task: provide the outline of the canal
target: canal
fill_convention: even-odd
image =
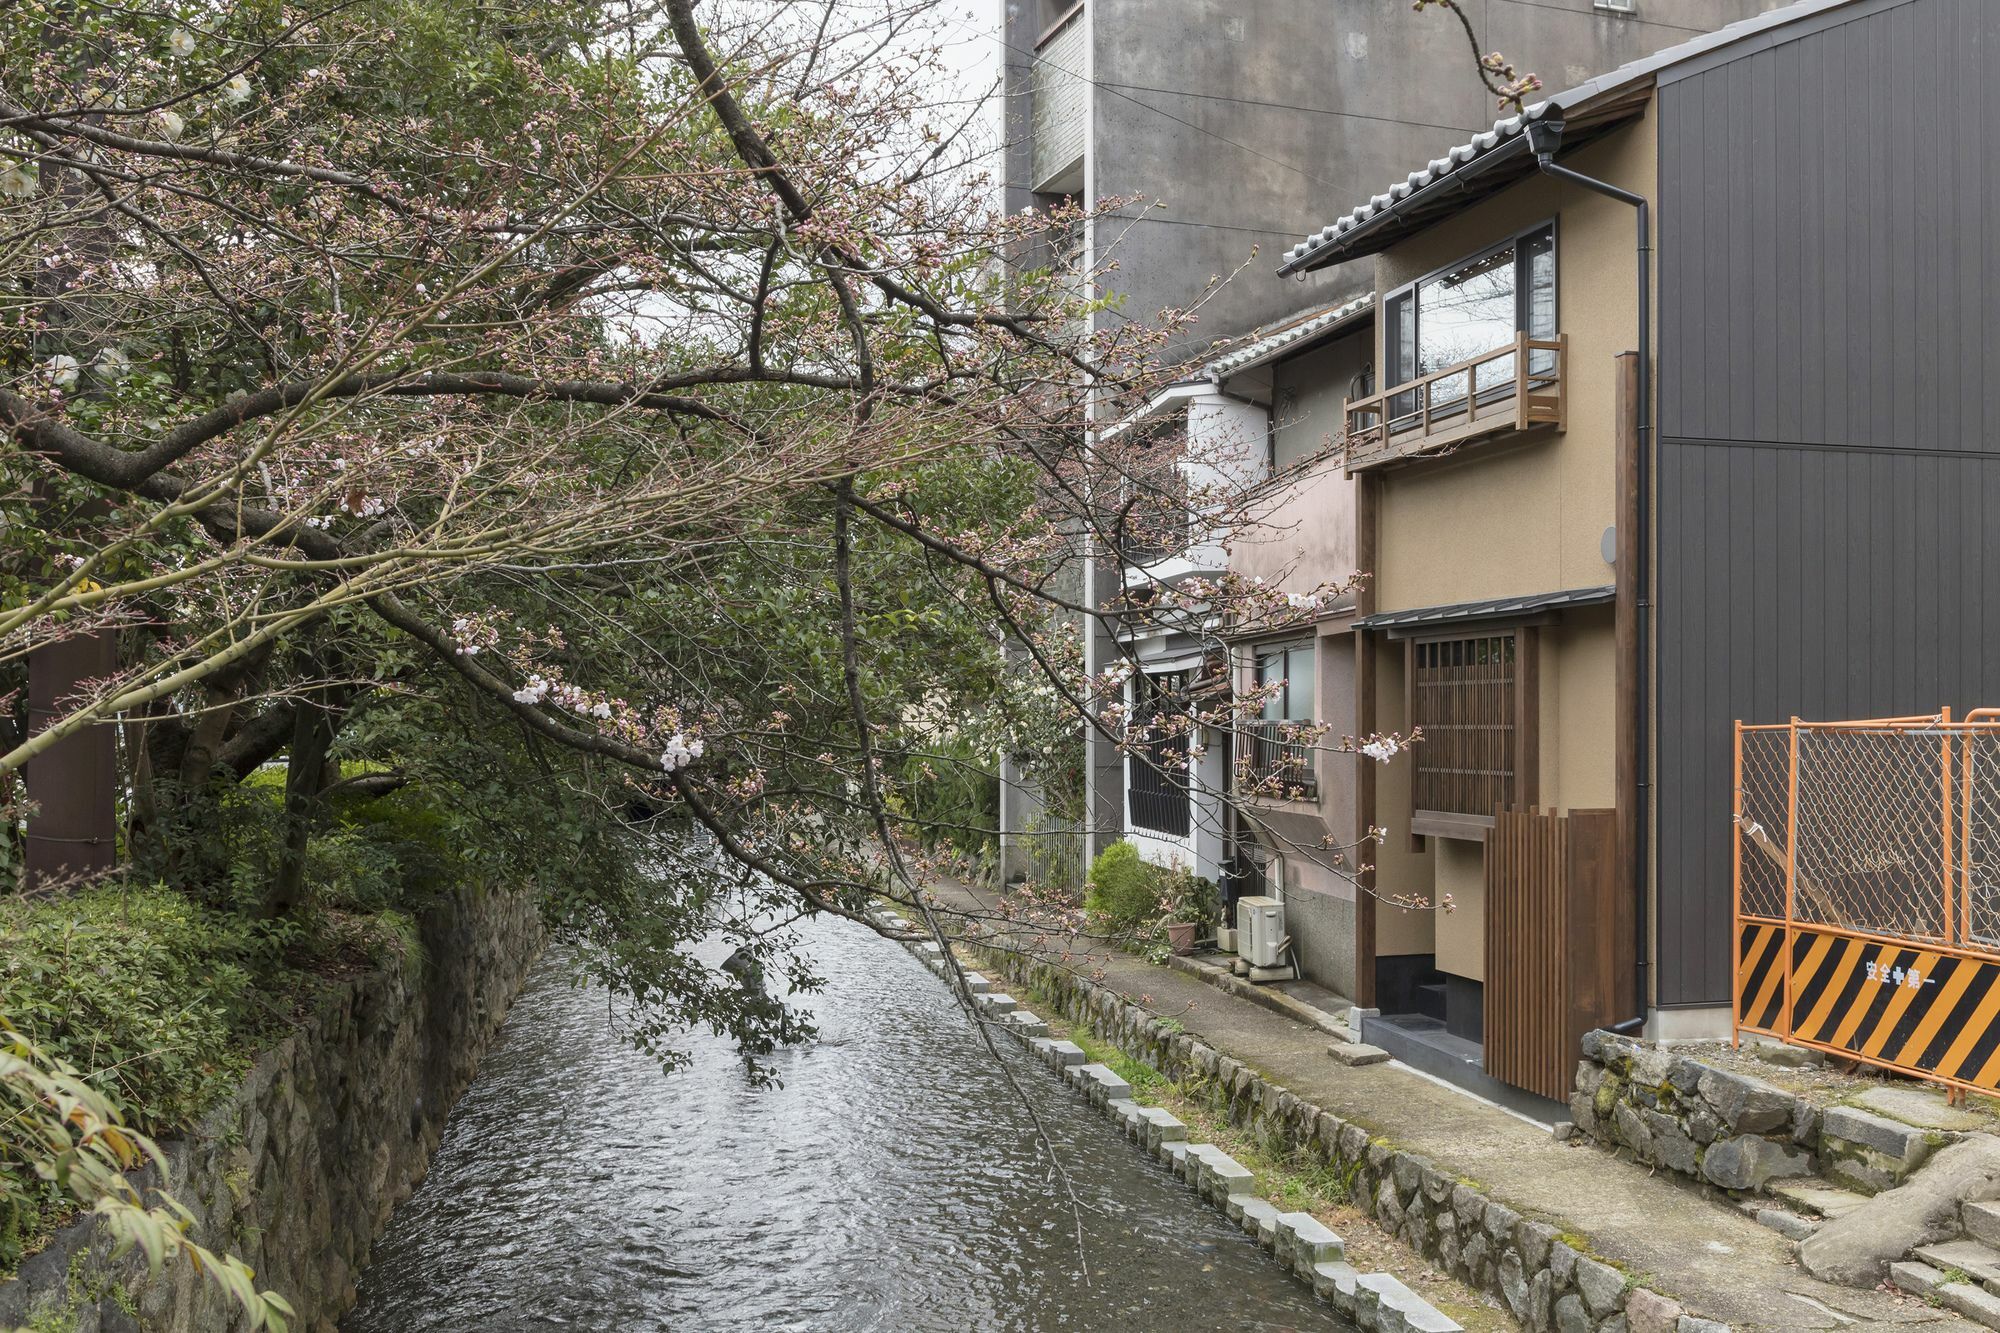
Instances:
[[[670,1074],[618,1037],[604,992],[573,987],[559,959],[539,964],[473,1084],[453,1112],[427,1179],[391,1220],[342,1329],[349,1333],[485,1330],[1339,1330],[1345,1327],[1256,1248],[1009,1043],[1003,1052],[1069,1171],[1069,1192],[1052,1176],[1029,1115],[938,982],[901,949],[846,921],[813,923],[803,941],[828,985],[810,999],[822,1036],[776,1057],[782,1088],[753,1088],[731,1043],[701,1033],[683,1039],[691,1064]]]

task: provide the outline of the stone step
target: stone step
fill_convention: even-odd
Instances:
[[[1340,1236],[1310,1214],[1300,1212],[1283,1215],[1284,1220],[1289,1222],[1292,1233],[1291,1261],[1296,1271],[1308,1276],[1316,1264],[1339,1261],[1344,1256],[1344,1244]]]
[[[1871,1194],[1894,1188],[1910,1175],[1945,1138],[1939,1131],[1922,1129],[1855,1106],[1836,1106],[1827,1108],[1822,1119],[1822,1140],[1827,1146],[1825,1172],[1838,1183]]]
[[[975,997],[975,1002],[980,1009],[989,1016],[998,1017],[1006,1015],[1014,1011],[1018,1006],[1014,998],[1007,994],[990,992]]]
[[[1783,1208],[1760,1207],[1755,1209],[1753,1215],[1758,1223],[1794,1241],[1803,1241],[1815,1233],[1821,1225],[1819,1221]]]
[[[1385,1273],[1365,1274],[1357,1280],[1357,1297],[1363,1292],[1372,1293],[1376,1304],[1394,1311],[1401,1316],[1405,1327],[1415,1333],[1462,1333],[1461,1326],[1439,1312],[1392,1275]]]
[[[1026,1038],[1042,1038],[1048,1036],[1049,1028],[1045,1021],[1030,1011],[1018,1010],[1007,1016],[1007,1020],[1018,1034]]]
[[[1949,1308],[1986,1327],[2000,1329],[2000,1298],[1975,1283],[1947,1280],[1946,1273],[1928,1263],[1917,1261],[1903,1261],[1890,1265],[1890,1280],[1898,1289],[1934,1304]]]
[[[1079,1076],[1083,1081],[1082,1085],[1091,1091],[1093,1103],[1099,1104],[1112,1101],[1129,1101],[1132,1097],[1131,1085],[1106,1066],[1100,1063],[1078,1065]]]
[[[1232,1220],[1237,1221],[1245,1233],[1254,1237],[1259,1236],[1267,1222],[1275,1226],[1275,1220],[1280,1210],[1267,1200],[1251,1195],[1239,1195],[1230,1197],[1229,1210]]]
[[[1204,1193],[1215,1203],[1225,1203],[1229,1196],[1235,1194],[1254,1194],[1258,1191],[1255,1173],[1223,1154],[1220,1160],[1210,1162],[1209,1173],[1212,1183]]]
[[[976,972],[965,972],[962,977],[968,992],[975,995],[989,993],[992,989],[992,985],[989,979],[980,973]]]
[[[1346,1312],[1351,1313],[1354,1296],[1361,1275],[1357,1269],[1344,1261],[1315,1264],[1313,1282],[1315,1293],[1319,1298],[1344,1308]]]
[[[1867,1202],[1869,1196],[1832,1185],[1820,1177],[1802,1177],[1772,1181],[1766,1188],[1770,1194],[1793,1207],[1829,1220],[1840,1217]]]
[[[1989,1288],[2000,1286],[2000,1252],[1976,1240],[1960,1240],[1919,1247],[1913,1253],[1915,1258],[1942,1272],[1956,1271]]]
[[[1328,1047],[1328,1054],[1344,1065],[1359,1067],[1385,1062],[1392,1058],[1390,1053],[1382,1048],[1356,1042],[1336,1042]]]
[[[1072,1041],[1066,1040],[1053,1041],[1046,1050],[1051,1063],[1059,1067],[1077,1066],[1086,1062],[1086,1053]]]
[[[1990,1202],[1966,1202],[1961,1209],[1961,1219],[1965,1231],[1971,1238],[2000,1248],[2000,1203]]]

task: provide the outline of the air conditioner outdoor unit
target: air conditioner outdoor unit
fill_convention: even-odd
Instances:
[[[1284,966],[1285,919],[1283,902],[1275,898],[1260,896],[1247,896],[1237,901],[1238,954],[1253,967],[1274,968]]]

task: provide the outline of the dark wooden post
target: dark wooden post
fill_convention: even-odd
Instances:
[[[1615,915],[1619,957],[1634,950],[1635,914],[1651,889],[1638,881],[1637,814],[1641,795],[1637,737],[1637,692],[1643,664],[1638,661],[1638,567],[1639,495],[1637,418],[1639,361],[1637,353],[1627,351],[1616,356],[1615,435],[1615,590],[1614,613],[1615,653],[1615,803],[1619,873],[1616,881],[1624,886]],[[1625,995],[1633,992],[1632,971],[1647,961],[1633,956],[1630,966],[1618,969]]]
[[[83,728],[49,747],[26,764],[24,775],[27,799],[34,810],[26,825],[25,866],[28,886],[109,870],[116,863],[116,757],[113,724],[109,721]],[[78,687],[86,681],[111,675],[117,668],[116,634],[107,632],[70,637],[34,650],[29,656],[28,731],[33,736],[73,710]]]

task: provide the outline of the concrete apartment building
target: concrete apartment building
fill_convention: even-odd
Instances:
[[[1448,13],[1413,13],[1406,0],[1345,0],[1334,6],[1300,0],[1154,0],[1007,0],[1003,7],[1006,195],[1010,212],[1114,197],[1140,200],[1059,239],[1083,273],[1116,259],[1104,280],[1113,304],[1092,317],[1102,326],[1200,304],[1196,330],[1168,353],[1197,367],[1214,359],[1226,339],[1254,342],[1372,290],[1375,277],[1365,264],[1321,269],[1280,281],[1271,271],[1304,220],[1330,216],[1448,146],[1490,126],[1494,102],[1475,75],[1462,31]],[[1761,10],[1766,0],[1478,0],[1468,6],[1482,42],[1560,87]],[[1128,793],[1131,764],[1116,746],[1093,736],[1086,745],[1084,860],[1134,830]],[[1009,879],[1037,872],[1029,851],[1050,837],[1038,794],[1003,770],[1001,875]],[[1302,406],[1295,390],[1280,386],[1268,397],[1247,394],[1266,432],[1325,443],[1339,433],[1336,405]],[[1328,985],[1354,980],[1353,903],[1322,913],[1346,938],[1305,948]],[[1132,572],[1115,557],[1095,552],[1079,575],[1094,605],[1123,595]],[[1177,579],[1222,572],[1223,552],[1191,532],[1190,550],[1143,577]],[[1135,653],[1107,623],[1086,634],[1086,664],[1094,672]],[[1183,626],[1174,643],[1153,634],[1158,669],[1183,671],[1203,627]],[[1324,450],[1289,445],[1282,461],[1256,448],[1245,487],[1264,486],[1298,459]],[[1330,828],[1353,828],[1352,795],[1353,783],[1333,783],[1316,803]],[[1196,858],[1191,811],[1188,855],[1226,874],[1234,836],[1213,830]],[[1356,512],[1343,477],[1313,486],[1337,526]],[[1182,397],[1236,393],[1195,369]],[[1139,828],[1142,851],[1169,857],[1171,849]]]

